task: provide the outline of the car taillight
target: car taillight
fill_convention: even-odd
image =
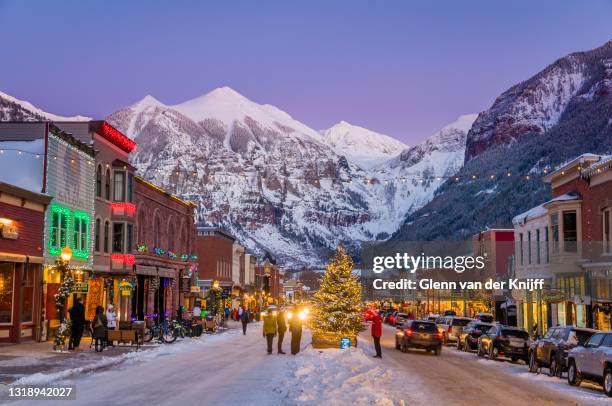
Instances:
[[[412,331],[414,330],[409,329],[405,331],[405,334],[408,336],[412,336],[414,332]]]
[[[437,334],[437,338],[439,339],[443,339],[444,337],[444,332],[442,331],[438,331]]]
[[[452,326],[449,326],[448,331],[449,334],[452,333]]]

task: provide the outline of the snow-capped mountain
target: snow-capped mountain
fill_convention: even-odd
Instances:
[[[600,81],[592,81],[605,69],[606,61],[612,64],[612,39],[602,46],[593,50],[574,53],[559,59],[529,79],[512,87],[500,95],[489,109],[479,115],[468,136],[466,152],[466,161],[483,152],[492,145],[506,144],[524,135],[544,133],[557,124],[573,99],[585,90],[587,96],[605,88],[605,84]]]
[[[403,182],[399,179],[392,179],[382,171],[364,169],[350,154],[340,153],[320,134],[274,106],[257,104],[229,88],[219,88],[197,98],[175,105],[166,105],[150,96],[109,116],[108,120],[119,129],[135,139],[139,146],[131,160],[141,175],[172,192],[199,203],[198,216],[203,223],[226,228],[248,247],[259,252],[271,251],[287,264],[319,264],[340,241],[354,248],[362,241],[385,237],[394,232],[407,213],[425,202],[420,193],[432,194],[435,186]],[[368,135],[361,148],[380,139],[386,144],[374,146],[390,156],[399,152],[399,142],[390,142],[387,137],[359,128],[360,133]],[[439,167],[446,161],[436,158],[438,162],[429,166],[431,171],[444,173],[447,169]],[[430,159],[435,148],[431,146],[423,160]],[[405,171],[408,177],[409,165],[405,164],[397,172]],[[458,146],[462,155],[464,146]]]
[[[368,169],[389,159],[396,156],[408,146],[395,138],[369,130],[365,128],[351,124],[345,121],[342,121],[327,129],[320,131],[324,142],[332,147],[337,154],[345,156],[350,161],[359,165],[364,169]]]
[[[66,117],[48,113],[38,108],[26,101],[21,100],[0,91],[0,121],[83,121],[90,120],[90,118],[82,116],[78,116]]]

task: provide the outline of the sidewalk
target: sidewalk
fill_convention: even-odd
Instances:
[[[53,350],[53,342],[29,342],[17,344],[0,344],[0,384],[10,384],[21,378],[27,377],[37,374],[56,374],[73,370],[78,370],[82,372],[89,372],[114,366],[128,359],[129,354],[136,352],[136,346],[124,346],[106,347],[102,353],[95,352],[89,337],[83,337],[79,352],[68,351],[64,352],[57,352]],[[183,340],[179,338],[175,343],[167,344],[160,344],[153,341],[140,346],[139,352],[147,351],[164,346],[178,345],[183,341],[189,341],[194,339],[187,338]],[[226,331],[237,328],[237,324],[229,321]]]

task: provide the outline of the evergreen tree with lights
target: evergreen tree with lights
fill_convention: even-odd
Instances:
[[[311,324],[313,335],[340,337],[346,336],[354,338],[361,329],[362,295],[362,289],[357,277],[353,273],[353,261],[341,244],[337,249],[335,255],[327,266],[320,288],[314,295],[313,302],[313,318]]]

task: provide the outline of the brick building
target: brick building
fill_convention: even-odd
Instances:
[[[40,282],[42,278],[44,217],[46,207],[52,198],[4,183],[0,183],[0,341],[19,342],[25,339],[35,339],[39,337],[40,330],[42,286]]]
[[[136,219],[135,236],[137,251],[135,255],[135,290],[132,296],[132,313],[140,320],[158,315],[162,318],[175,314],[180,301],[186,296],[180,297],[179,286],[183,278],[191,280],[195,278],[195,270],[197,262],[195,239],[196,232],[194,217],[195,203],[184,201],[139,177],[134,177],[134,202],[136,206]]]

